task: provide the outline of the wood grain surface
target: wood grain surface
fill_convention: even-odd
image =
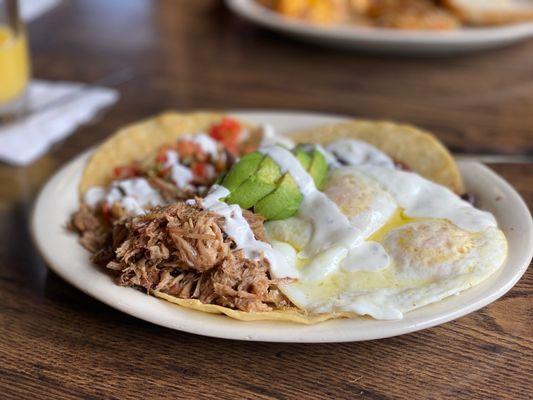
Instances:
[[[447,324],[400,337],[364,343],[305,345],[238,342],[207,338],[162,328],[120,313],[79,292],[47,269],[32,243],[27,227],[33,201],[41,185],[67,160],[101,140],[122,125],[167,109],[220,109],[259,108],[310,110],[410,122],[428,128],[456,152],[533,156],[533,41],[498,50],[446,59],[394,58],[333,50],[293,41],[253,26],[230,14],[218,0],[69,0],[29,26],[36,78],[97,82],[103,80],[118,86],[122,99],[109,112],[80,129],[33,165],[22,169],[0,165],[0,398],[13,399],[251,398],[256,399],[530,399],[533,392],[533,274],[530,270],[506,296],[481,310]],[[521,192],[529,206],[533,206],[533,164],[510,163],[490,165]]]

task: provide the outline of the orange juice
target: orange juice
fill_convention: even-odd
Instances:
[[[30,70],[29,65],[27,43],[25,32],[15,35],[8,27],[0,25],[0,106],[13,100],[22,94],[28,82]]]

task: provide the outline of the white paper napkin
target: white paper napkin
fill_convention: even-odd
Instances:
[[[69,82],[52,82],[37,80],[32,80],[28,88],[28,95],[31,113],[27,117],[5,126],[0,126],[0,160],[12,164],[22,166],[33,162],[47,151],[53,143],[65,138],[75,131],[78,126],[91,120],[99,110],[116,102],[119,96],[116,90],[108,88]]]
[[[24,21],[29,22],[35,19],[54,8],[60,3],[60,0],[20,0],[19,3],[20,9],[20,13]]]

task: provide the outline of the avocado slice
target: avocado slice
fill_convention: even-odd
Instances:
[[[311,163],[308,172],[314,180],[316,186],[319,190],[323,189],[325,184],[328,172],[328,165],[326,160],[324,156],[320,151],[315,149],[311,154]]]
[[[240,185],[236,189],[232,190],[229,187],[231,193],[226,199],[227,204],[237,204],[244,209],[248,209],[252,207],[260,200],[272,192],[276,189],[276,183],[281,176],[281,170],[277,163],[266,155],[261,161],[257,170]],[[238,164],[233,168],[239,168],[239,164]]]
[[[252,152],[242,157],[227,173],[220,183],[231,192],[237,189],[241,184],[252,176],[258,169],[261,162],[265,156],[258,152]]]
[[[279,220],[288,218],[297,212],[302,201],[303,197],[296,183],[293,178],[289,173],[285,173],[279,181],[277,188],[271,193],[257,202],[254,207],[254,212],[261,214],[268,220]]]
[[[297,147],[294,152],[295,157],[296,157],[302,166],[306,171],[308,170],[311,164],[311,156],[301,148]]]

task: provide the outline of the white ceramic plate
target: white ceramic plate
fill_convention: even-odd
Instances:
[[[408,313],[400,321],[379,321],[368,318],[344,319],[307,326],[284,322],[242,322],[223,316],[208,314],[183,308],[147,295],[134,289],[117,286],[108,274],[89,262],[89,253],[78,244],[76,235],[65,230],[66,222],[77,207],[77,188],[82,170],[90,152],[86,152],[66,165],[46,184],[37,200],[32,220],[32,230],[35,242],[51,268],[67,281],[89,295],[117,309],[137,317],[166,327],[208,336],[246,340],[286,342],[336,342],[369,340],[404,334],[447,322],[483,307],[503,295],[515,284],[525,271],[533,255],[533,223],[528,209],[524,202],[512,187],[488,168],[478,163],[461,161],[460,166],[467,187],[480,202],[481,207],[494,213],[509,242],[509,257],[504,267],[482,284],[450,298]],[[263,112],[235,112],[234,116],[256,123],[270,123],[280,132],[288,132],[295,129],[341,121],[343,118],[306,113]]]
[[[399,53],[425,55],[447,54],[472,51],[502,46],[528,38],[533,36],[533,23],[525,23],[493,27],[466,28],[450,31],[412,31],[369,27],[347,26],[319,26],[300,21],[285,18],[256,3],[255,0],[225,0],[228,7],[244,18],[273,30],[308,41],[312,42],[340,47],[378,52]]]

